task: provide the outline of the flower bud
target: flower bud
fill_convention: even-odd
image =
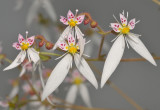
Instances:
[[[87,25],[90,21],[90,19],[88,18],[84,20],[84,25]]]
[[[47,42],[46,45],[45,45],[48,50],[52,49],[53,48],[53,44],[49,42]]]
[[[42,47],[44,45],[44,41],[43,40],[39,42],[39,47]]]
[[[97,25],[98,25],[96,21],[91,21],[90,26],[93,28],[97,27]]]

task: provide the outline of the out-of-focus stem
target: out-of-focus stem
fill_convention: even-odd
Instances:
[[[57,56],[61,56],[62,55],[58,54],[47,52],[40,52],[40,54],[45,55]]]
[[[121,59],[121,62],[129,62],[142,61],[148,61],[146,59],[142,58],[130,58],[126,59]],[[88,61],[105,61],[107,59],[101,58],[96,58],[92,59],[85,59]],[[152,57],[156,60],[160,60],[160,57]]]
[[[137,104],[134,100],[127,95],[119,88],[113,83],[112,82],[108,80],[106,84],[109,84],[111,88],[112,88],[119,94],[128,102],[134,107],[138,110],[143,110],[143,108]],[[101,74],[100,70],[93,64],[94,63],[88,62],[91,67],[95,72],[96,70],[96,74],[97,72],[100,76]]]
[[[154,2],[159,5],[160,5],[160,1],[158,0],[151,0]]]

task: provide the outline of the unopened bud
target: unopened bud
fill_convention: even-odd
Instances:
[[[98,26],[96,25],[98,25],[96,21],[92,21],[90,24],[91,27],[94,28]]]
[[[42,47],[44,45],[44,41],[42,40],[43,41],[39,42],[39,47]]]
[[[48,50],[52,49],[53,48],[53,44],[49,42],[47,42],[46,45],[45,45]]]
[[[87,25],[90,21],[90,19],[88,18],[84,20],[84,25]]]

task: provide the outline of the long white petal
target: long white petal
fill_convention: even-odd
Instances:
[[[111,48],[106,59],[103,70],[101,81],[101,88],[103,87],[106,82],[115,70],[118,65],[119,64],[124,52],[125,47],[125,43],[124,36],[122,35],[120,35],[114,43]]]
[[[93,72],[92,71],[87,63],[83,57],[79,57],[81,56],[79,54],[75,54],[74,59],[75,63],[77,67],[77,68],[85,78],[89,81],[90,81],[91,84],[97,89],[98,88],[98,84]]]
[[[9,95],[9,99],[11,99],[18,94],[19,90],[19,87],[17,85],[15,88],[14,86]]]
[[[74,104],[78,91],[78,86],[76,85],[72,85],[68,91],[68,92],[66,96],[66,102],[69,102],[70,104]]]
[[[76,25],[75,28],[76,34],[78,39],[83,38],[84,35],[81,31]]]
[[[62,83],[68,72],[70,68],[70,66],[72,62],[72,56],[69,54],[67,54],[56,66],[52,72],[45,86],[44,90],[42,94],[42,101],[47,97],[54,91],[55,91],[58,86]]]
[[[23,66],[19,76],[20,77],[24,75],[26,71],[26,68],[24,67]]]
[[[54,23],[55,22],[57,21],[57,17],[54,7],[53,8],[52,4],[50,0],[42,0],[43,2],[43,6],[46,11]]]
[[[40,60],[39,53],[40,52],[38,52],[33,48],[29,48],[27,51],[28,54],[31,59],[35,64]]]
[[[53,52],[58,46],[57,44],[60,42],[64,41],[65,40],[65,36],[68,35],[71,29],[69,25],[63,32],[56,43],[55,44],[53,48]]]
[[[130,34],[127,39],[131,47],[139,54],[151,63],[156,66],[157,66],[157,65],[151,54],[149,52],[145,46],[139,38],[140,37],[134,36],[132,33],[132,37]]]
[[[26,56],[26,52],[25,51],[21,51],[13,62],[7,67],[2,71],[4,71],[12,69],[20,65],[24,60]]]
[[[82,98],[82,99],[84,102],[88,107],[92,107],[90,98],[88,88],[87,89],[86,85],[82,84],[79,85],[80,94]]]
[[[27,26],[30,26],[32,22],[35,18],[35,17],[37,14],[38,10],[40,6],[40,1],[38,0],[34,0],[30,8],[29,9],[29,13],[28,11],[26,22]]]
[[[41,62],[39,62],[39,68],[38,69],[39,73],[42,86],[43,90],[44,89],[45,83],[44,82],[42,69],[43,67],[41,66],[43,66]],[[50,99],[49,98],[48,96],[47,98],[48,102],[53,105],[54,105]]]

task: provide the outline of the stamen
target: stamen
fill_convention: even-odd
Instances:
[[[28,31],[26,31],[26,40],[28,36]]]
[[[121,24],[117,19],[114,14],[113,16],[114,18],[117,22],[118,23],[121,25]]]

